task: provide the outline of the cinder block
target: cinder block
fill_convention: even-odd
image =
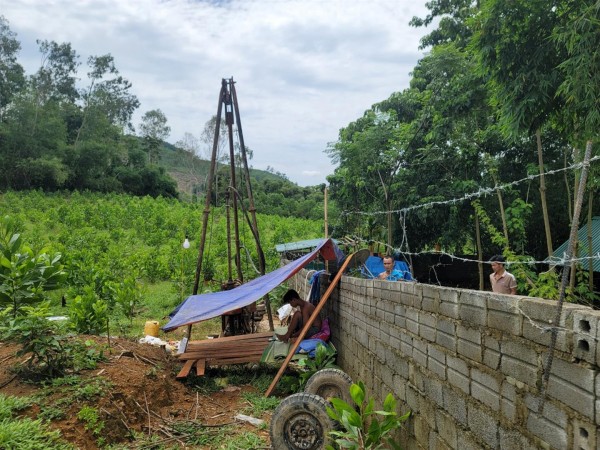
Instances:
[[[486,326],[487,322],[487,309],[484,307],[465,304],[459,304],[459,317],[462,321],[471,326]]]
[[[419,415],[414,416],[414,424],[415,440],[422,445],[428,445],[429,441],[429,436],[431,428],[427,421]]]
[[[400,345],[400,349],[401,353],[407,356],[412,356],[413,350],[413,338],[409,335],[403,332],[400,336],[401,343]]]
[[[500,366],[500,350],[499,341],[493,337],[488,335],[483,335],[483,363],[488,367],[494,370],[498,370]]]
[[[459,323],[456,329],[458,338],[457,347],[457,353],[477,362],[482,362],[482,349],[481,345],[482,339],[480,330],[478,329],[466,327]]]
[[[415,418],[420,413],[419,404],[419,399],[420,395],[413,385],[407,383],[406,390],[406,403],[411,411],[415,414]]]
[[[437,324],[436,343],[444,347],[453,352],[457,351],[456,350],[456,325],[451,321],[438,318]]]
[[[419,335],[424,339],[430,342],[435,342],[436,329],[437,325],[437,318],[433,315],[429,313],[421,312],[419,316]]]
[[[497,294],[490,294],[487,300],[488,315],[487,318],[487,326],[490,328],[508,332],[515,336],[520,336],[522,333],[522,323],[523,319],[522,315],[517,312],[518,311],[515,307],[517,300],[512,296],[508,296]]]
[[[457,441],[457,449],[464,450],[482,450],[482,444],[478,441],[473,433],[462,432],[458,434]]]
[[[443,406],[443,401],[442,382],[434,377],[424,377],[423,380],[424,395],[433,402],[437,405],[441,407]]]
[[[424,396],[419,396],[419,405],[420,415],[424,417],[428,424],[432,429],[435,429],[435,417],[436,405]]]
[[[489,374],[474,368],[471,371],[471,395],[478,400],[490,407],[495,411],[499,411],[500,407],[500,384],[499,380]]]
[[[427,366],[427,343],[418,339],[413,339],[413,352],[412,356],[416,363],[420,365],[421,367],[426,368]]]
[[[547,391],[550,396],[564,403],[591,420],[595,420],[594,413],[594,380],[595,372],[578,364],[572,363],[568,363],[560,359],[555,357],[552,366]]]
[[[447,356],[446,360],[447,362],[447,381],[453,386],[461,390],[466,394],[470,394],[470,377],[468,364],[461,359],[448,355]]]
[[[470,429],[475,431],[480,439],[487,445],[492,448],[496,448],[498,445],[498,426],[497,419],[490,415],[484,410],[471,403],[467,405],[468,417],[468,425]]]
[[[465,397],[458,393],[450,387],[446,386],[442,386],[444,406],[444,408],[456,421],[464,426],[468,425],[467,424],[467,407]]]
[[[574,419],[572,428],[573,432],[572,442],[573,440],[573,448],[580,450],[596,450],[597,442],[597,434],[598,432],[596,427],[593,423],[581,420]]]
[[[430,344],[428,347],[428,369],[437,374],[442,380],[446,380],[446,356],[444,352],[439,349],[435,346]]]
[[[599,331],[600,311],[593,311],[575,311],[573,314],[573,355],[578,358],[593,364],[600,362],[600,350],[597,339]]]
[[[566,431],[555,424],[538,415],[534,412],[530,412],[527,418],[527,430],[539,438],[553,448],[562,449],[567,447],[567,436]]]
[[[516,390],[514,385],[505,380],[501,383],[501,394],[500,411],[509,421],[514,422],[516,419]]]
[[[524,402],[530,412],[540,415],[544,419],[554,424],[559,428],[566,429],[568,422],[568,417],[566,412],[558,406],[555,406],[550,400],[546,399],[542,402],[542,411],[539,410],[540,404],[540,397],[529,393],[524,396]]]
[[[457,449],[458,442],[457,440],[458,432],[455,420],[445,412],[439,409],[436,412],[436,420],[437,430],[439,435],[446,444],[452,449]]]
[[[406,311],[405,306],[399,304],[395,304],[394,307],[394,313],[395,315],[394,320],[394,324],[401,328],[406,328]]]
[[[406,326],[407,330],[416,335],[420,334],[419,333],[419,319],[420,313],[417,309],[413,308],[406,308]]]

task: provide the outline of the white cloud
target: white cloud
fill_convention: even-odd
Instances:
[[[270,166],[302,185],[321,184],[334,169],[324,151],[328,143],[336,140],[339,129],[361,116],[372,104],[387,98],[391,93],[408,87],[409,73],[422,55],[417,43],[426,30],[410,28],[407,24],[413,15],[425,16],[425,0],[410,2],[403,0],[245,0],[202,1],[182,0],[12,0],[3,2],[1,11],[22,45],[20,60],[29,74],[35,71],[40,62],[36,39],[70,43],[81,56],[83,78],[87,56],[111,53],[121,74],[131,82],[141,104],[136,121],[146,111],[159,108],[166,114],[172,130],[170,141],[175,143],[187,132],[199,136],[206,122],[216,111],[221,79],[233,76],[236,84],[245,142],[254,152],[253,166],[260,169]]]

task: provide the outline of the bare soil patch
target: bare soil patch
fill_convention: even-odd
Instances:
[[[98,410],[105,425],[101,435],[107,443],[129,445],[132,433],[153,434],[165,440],[165,447],[179,445],[184,448],[184,437],[173,432],[173,423],[183,422],[216,430],[225,426],[232,427],[228,435],[250,432],[260,435],[268,444],[269,440],[267,427],[261,430],[245,422],[237,421],[234,416],[249,406],[242,396],[243,392],[258,392],[252,385],[226,385],[218,392],[202,393],[188,381],[178,381],[175,377],[182,365],[175,357],[170,355],[162,348],[121,338],[112,338],[109,347],[106,338],[88,336],[100,345],[105,346],[106,362],[99,362],[97,369],[81,372],[80,376],[89,383],[94,383],[102,380],[109,384],[105,395],[86,402]],[[14,365],[22,363],[24,358],[15,356],[19,346],[0,342],[0,393],[9,396],[32,396],[42,391],[40,385],[23,382],[9,369]],[[81,449],[98,449],[98,438],[76,416],[85,403],[75,402],[66,406],[65,416],[51,422],[51,428],[60,430],[64,439]],[[40,405],[35,405],[25,411],[25,415],[36,418],[40,411]],[[49,404],[61,404],[61,397],[64,393],[57,392],[52,394]],[[186,448],[220,448],[213,446],[200,446],[185,447]],[[270,413],[265,413],[262,419],[268,422]]]

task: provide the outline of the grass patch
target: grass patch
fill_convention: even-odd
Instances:
[[[17,412],[27,408],[33,403],[33,400],[27,397],[23,397],[5,396],[4,394],[0,394],[0,420],[10,418]]]
[[[76,448],[69,444],[65,443],[61,440],[59,431],[50,431],[48,427],[39,419],[35,420],[27,419],[15,419],[5,418],[0,421],[0,448],[5,449],[55,450],[72,450]]]
[[[273,410],[279,405],[280,399],[276,397],[265,397],[260,393],[246,392],[242,394],[242,398],[250,404],[242,409],[242,413],[256,417],[262,416],[265,412]]]

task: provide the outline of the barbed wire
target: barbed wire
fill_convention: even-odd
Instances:
[[[374,240],[368,240],[358,236],[352,235],[346,237],[352,240],[348,243],[341,239],[342,243],[349,245],[375,244],[379,247],[383,246],[388,254],[397,254],[414,256],[427,255],[433,255],[446,256],[454,260],[465,262],[476,263],[491,264],[491,262],[486,260],[481,260],[469,258],[465,258],[443,251],[427,250],[416,252],[403,251],[401,247],[397,248],[380,241]],[[504,264],[508,266],[517,264],[532,265],[540,264],[565,265],[575,262],[580,262],[594,260],[600,260],[600,252],[587,256],[566,258],[566,253],[563,253],[563,257],[552,256],[544,260],[526,259],[528,260],[507,260]]]
[[[391,213],[399,213],[404,214],[410,211],[423,208],[428,208],[435,206],[460,203],[467,200],[493,194],[500,190],[504,190],[522,183],[532,181],[542,176],[541,174],[532,174],[521,179],[499,185],[492,187],[483,187],[476,191],[466,194],[461,197],[447,200],[435,201],[417,205],[413,205],[395,210],[383,210],[370,212],[366,211],[351,211],[345,210],[340,213],[341,216],[350,215],[361,215],[368,216],[381,215]],[[546,171],[543,175],[552,175],[566,171],[579,169],[583,167],[585,163],[581,162],[563,168]],[[589,162],[600,160],[600,156],[591,157]]]

